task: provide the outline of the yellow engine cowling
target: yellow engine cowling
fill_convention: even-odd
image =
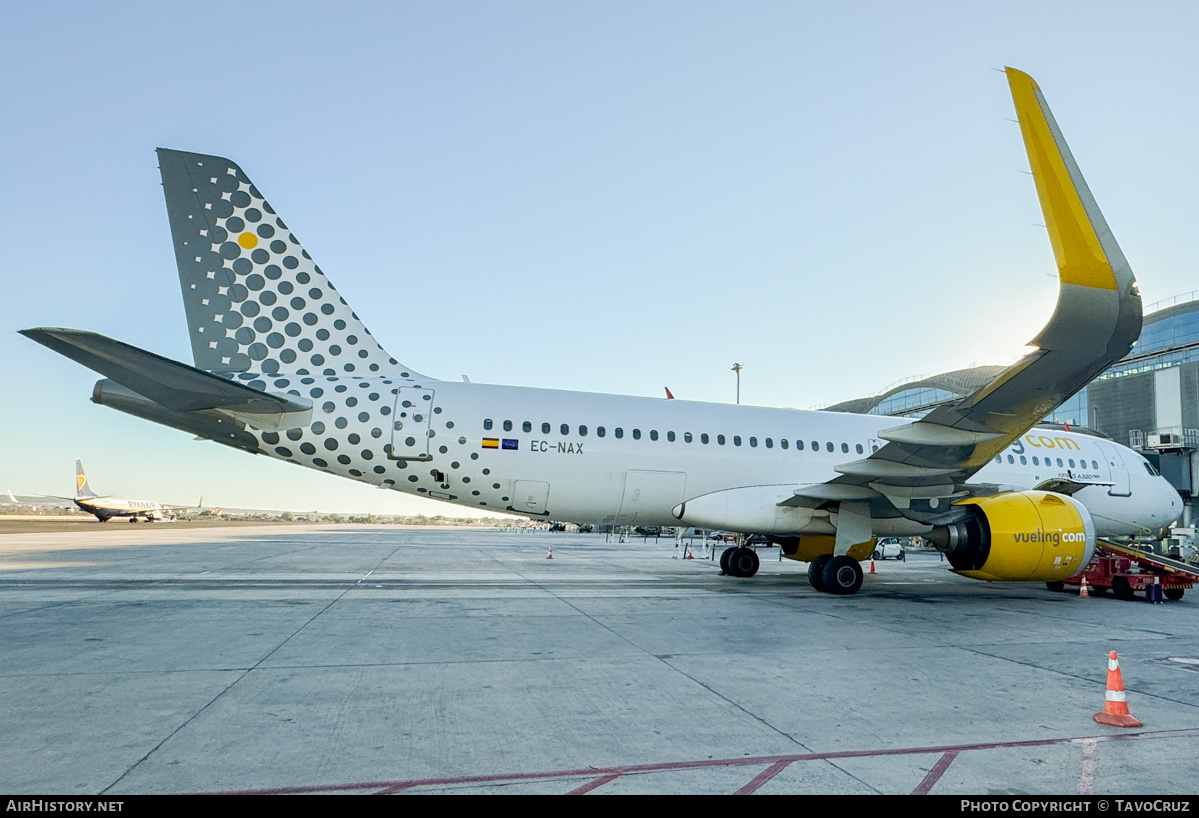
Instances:
[[[1069,496],[1040,491],[1025,491],[959,501],[958,505],[972,507],[970,516],[962,522],[935,530],[929,537],[945,554],[956,572],[971,578],[989,581],[1060,581],[1079,573],[1090,562],[1095,550],[1095,528],[1090,514],[1081,503]]]

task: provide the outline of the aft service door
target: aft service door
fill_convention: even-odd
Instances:
[[[424,461],[431,460],[430,447],[434,433],[430,426],[434,407],[434,390],[417,387],[401,387],[395,390],[396,398],[394,406],[390,448],[388,454],[389,458],[395,460],[413,460]]]

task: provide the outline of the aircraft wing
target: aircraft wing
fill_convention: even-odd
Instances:
[[[303,397],[265,392],[217,376],[93,332],[53,328],[20,330],[23,335],[103,375],[126,388],[173,412],[216,410],[244,420],[260,428],[271,428],[289,424],[300,425],[303,417],[311,414],[312,404]]]
[[[1133,273],[1092,196],[1036,83],[1027,74],[1008,67],[1006,71],[1059,274],[1060,286],[1056,309],[1048,324],[1031,343],[1036,349],[968,396],[939,407],[914,423],[898,424],[878,434],[886,443],[867,458],[835,467],[842,475],[825,484],[802,487],[784,505],[812,506],[831,501],[867,501],[874,505],[884,497],[907,517],[933,523],[949,507],[941,501],[967,495],[966,481],[1042,418],[1127,353],[1140,335],[1142,319],[1141,301]]]

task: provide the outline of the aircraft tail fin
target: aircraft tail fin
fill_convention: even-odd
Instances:
[[[97,497],[98,495],[90,489],[81,461],[82,460],[76,459],[76,497]]]
[[[396,373],[406,378],[411,374],[381,347],[239,166],[225,158],[158,148],[158,157],[196,367],[213,372],[293,373],[302,375],[359,376]]]

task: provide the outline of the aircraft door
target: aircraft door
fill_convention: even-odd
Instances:
[[[513,511],[543,515],[547,515],[546,506],[548,498],[549,483],[538,481],[519,480],[515,482],[512,505],[507,508]]]
[[[431,425],[434,403],[434,390],[417,387],[400,387],[394,390],[396,397],[393,412],[391,439],[388,455],[389,459],[427,461],[433,459],[430,453],[431,441],[434,434]]]
[[[1125,463],[1121,453],[1116,447],[1101,441],[1097,441],[1109,465],[1112,484],[1108,493],[1112,496],[1126,497],[1131,495],[1130,477]]]
[[[626,474],[624,492],[616,524],[627,525],[644,522],[670,522],[671,510],[685,499],[686,473],[643,470],[628,470]]]

